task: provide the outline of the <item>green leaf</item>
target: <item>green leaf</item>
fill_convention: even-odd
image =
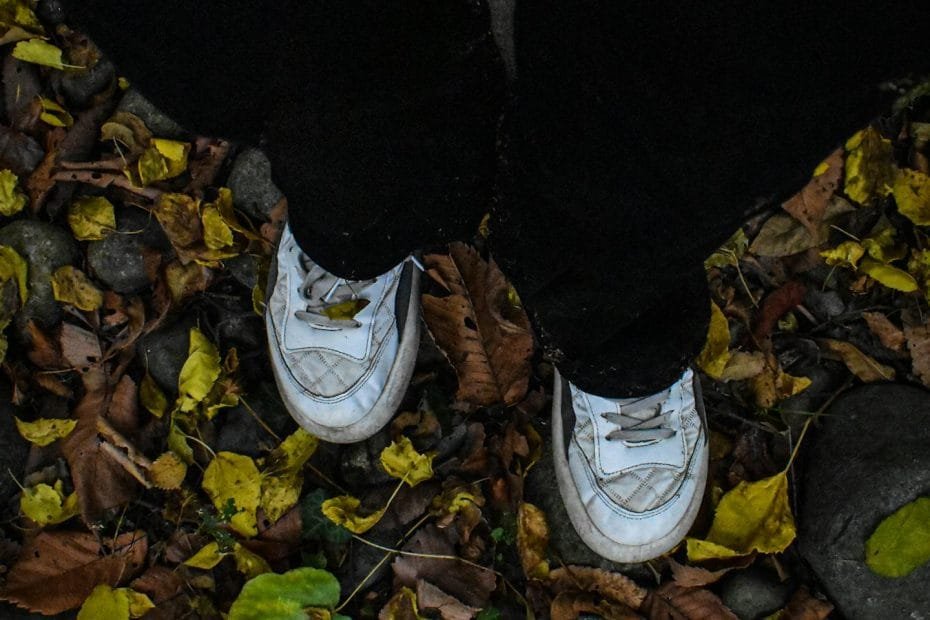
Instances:
[[[930,561],[930,497],[921,497],[899,509],[881,522],[866,542],[865,549],[866,563],[873,572],[885,577],[903,577]]]
[[[334,523],[322,513],[323,502],[328,498],[326,492],[321,489],[317,490],[307,494],[301,502],[300,507],[302,526],[302,539],[307,540],[312,540],[328,542],[336,544],[343,544],[351,540],[352,535],[347,529]]]
[[[13,57],[28,62],[61,70],[67,67],[62,61],[63,50],[41,39],[35,38],[27,41],[20,41],[15,47],[12,53]]]
[[[303,610],[310,607],[321,607],[330,609],[338,603],[340,592],[340,585],[334,576],[326,571],[313,568],[300,568],[281,574],[267,573],[258,576],[246,583],[238,597],[231,606],[229,613],[229,620],[307,620],[311,617]]]
[[[18,187],[18,177],[9,169],[0,170],[0,214],[7,216],[11,216],[22,211],[27,201],[27,197]]]

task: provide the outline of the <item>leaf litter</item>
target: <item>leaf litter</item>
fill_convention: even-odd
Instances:
[[[242,319],[260,334],[264,279],[287,206],[283,200],[265,222],[240,213],[222,175],[239,145],[203,136],[186,141],[155,135],[140,116],[112,109],[125,88],[117,83],[86,106],[70,106],[51,78],[64,70],[79,75],[99,61],[99,53],[65,27],[47,32],[25,2],[0,3],[7,54],[38,66],[34,121],[21,110],[9,110],[7,169],[0,170],[0,215],[7,220],[41,218],[69,231],[81,248],[121,232],[116,223],[127,210],[144,210],[164,237],[166,250],[142,252],[150,287],[130,293],[115,291],[82,260],[48,275],[63,320],[52,324],[17,320],[30,294],[28,261],[9,247],[0,247],[0,327],[19,431],[34,447],[4,534],[7,569],[0,597],[44,615],[79,609],[80,617],[286,617],[568,617],[733,618],[715,591],[718,578],[769,558],[790,568],[795,527],[790,464],[800,435],[817,415],[793,416],[783,404],[812,385],[801,369],[814,356],[835,360],[848,383],[913,379],[930,386],[930,329],[924,319],[930,294],[930,182],[925,141],[906,143],[873,127],[862,129],[812,172],[810,184],[780,206],[741,228],[705,263],[713,299],[710,334],[699,360],[716,444],[706,510],[687,543],[650,565],[654,580],[599,568],[565,565],[553,550],[549,516],[525,495],[525,475],[544,454],[548,366],[537,350],[518,296],[485,252],[483,237],[423,257],[431,282],[423,297],[424,318],[440,356],[423,356],[409,392],[390,428],[360,448],[328,446],[275,414],[264,343],[226,326]],[[868,542],[870,567],[882,574],[901,575],[928,560],[921,499],[889,516]],[[182,316],[193,318],[178,376],[169,380],[152,372],[140,342]],[[832,607],[802,584],[777,618],[825,618]],[[232,266],[243,260],[256,265],[257,277],[239,283]],[[834,294],[844,311],[827,314],[815,301]],[[229,442],[242,425],[255,430],[249,441]],[[927,119],[911,119],[917,133]]]

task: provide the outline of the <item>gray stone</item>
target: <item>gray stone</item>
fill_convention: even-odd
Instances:
[[[271,211],[284,195],[272,181],[271,164],[267,157],[260,149],[250,148],[243,151],[236,157],[227,181],[227,186],[231,189],[235,206],[251,216],[263,220],[269,220]]]
[[[143,359],[148,371],[159,386],[174,398],[178,393],[178,380],[181,369],[188,356],[190,329],[197,324],[193,317],[185,317],[180,320],[152,332],[141,339],[138,345],[139,349],[138,354]]]
[[[157,137],[186,139],[190,133],[156,107],[134,88],[130,88],[125,94],[118,105],[118,111],[123,111],[131,113],[142,119],[148,129]]]
[[[905,504],[930,492],[930,392],[916,387],[901,385],[868,385],[843,394],[828,410],[822,426],[806,450],[799,516],[799,545],[802,555],[819,577],[824,590],[842,615],[856,619],[917,618],[930,617],[930,563],[918,568],[908,576],[889,580],[872,573],[865,563],[865,542],[882,520]]]
[[[88,262],[95,276],[116,292],[123,294],[133,293],[148,287],[150,284],[145,272],[143,250],[148,236],[163,234],[157,222],[142,211],[128,207],[117,212],[117,233],[111,234],[101,241],[93,241],[88,244]]]
[[[66,13],[63,6],[59,0],[40,0],[36,6],[36,14],[42,21],[48,25],[56,26],[64,22],[66,18]]]
[[[750,620],[765,617],[779,610],[786,604],[791,592],[790,584],[780,582],[776,574],[772,571],[753,565],[747,569],[730,573],[721,584],[721,597],[724,603],[741,619]]]
[[[249,254],[244,254],[228,260],[224,263],[228,271],[236,281],[246,288],[251,289],[257,284],[259,275],[259,266],[257,257]]]
[[[56,73],[56,87],[70,106],[81,108],[89,106],[93,97],[107,88],[115,77],[115,67],[108,59],[103,58],[92,67],[84,71],[69,73]]]
[[[358,488],[389,483],[391,479],[380,466],[380,452],[390,444],[390,438],[386,428],[363,442],[347,445],[342,453],[339,464],[342,477],[346,484],[351,488]]]
[[[812,287],[808,289],[804,302],[805,306],[820,320],[825,321],[842,314],[845,310],[846,306],[838,293],[833,290],[823,291]]]
[[[12,247],[26,260],[29,266],[28,282],[29,286],[29,297],[23,309],[17,316],[17,323],[20,328],[24,327],[27,320],[32,319],[47,327],[60,321],[61,310],[52,293],[50,278],[52,273],[61,266],[76,263],[80,256],[79,250],[70,232],[54,224],[32,220],[19,220],[0,228],[0,244]]]

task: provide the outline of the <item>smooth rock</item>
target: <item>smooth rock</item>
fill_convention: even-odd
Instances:
[[[273,381],[257,385],[247,385],[242,399],[245,404],[221,411],[216,420],[218,431],[215,451],[229,451],[258,457],[262,452],[277,446],[279,442],[263,427],[266,426],[282,439],[296,430],[296,426],[280,399]]]
[[[159,234],[164,236],[157,222],[142,211],[128,207],[117,211],[117,233],[111,234],[101,241],[93,241],[88,243],[88,262],[95,276],[116,292],[123,294],[133,293],[148,287],[150,283],[145,272],[143,250],[146,245],[147,237],[154,237]]]
[[[341,456],[339,465],[342,477],[346,484],[351,488],[357,488],[388,483],[392,480],[380,466],[380,452],[390,444],[389,434],[386,427],[367,440],[346,446]]]
[[[779,610],[786,604],[791,592],[790,584],[780,582],[775,572],[754,565],[744,570],[735,571],[726,576],[721,585],[721,599],[740,619],[751,620],[765,617]]]
[[[263,151],[255,148],[249,148],[241,152],[235,159],[226,184],[232,190],[235,207],[260,220],[269,220],[271,211],[284,195],[272,181],[271,163]]]
[[[125,94],[118,105],[118,110],[131,113],[139,117],[156,137],[185,139],[191,134],[156,107],[137,90],[131,87]]]
[[[225,266],[234,279],[245,288],[251,289],[257,284],[259,275],[259,267],[258,260],[255,256],[248,254],[244,254],[225,261]]]
[[[138,345],[139,349],[137,354],[144,360],[147,370],[159,386],[172,398],[176,397],[178,393],[178,381],[181,369],[188,356],[190,329],[196,325],[195,317],[188,316],[152,332],[141,339]]]
[[[63,6],[59,0],[39,0],[35,11],[40,20],[49,25],[56,26],[64,22],[66,18],[66,13]]]
[[[822,291],[816,288],[809,288],[805,296],[804,304],[816,317],[822,321],[826,321],[841,314],[845,311],[846,306],[839,294],[835,290]]]
[[[882,520],[904,505],[930,492],[930,392],[917,387],[893,384],[861,386],[843,395],[830,407],[810,445],[805,448],[799,517],[799,547],[802,555],[818,576],[824,590],[842,616],[864,620],[896,618],[930,618],[930,564],[923,565],[904,578],[890,579],[873,574],[865,563],[865,542]]]
[[[17,325],[23,329],[27,320],[32,319],[47,327],[60,321],[61,310],[52,293],[50,278],[52,273],[60,266],[77,263],[81,253],[69,231],[56,225],[40,221],[23,219],[13,222],[0,229],[0,245],[12,246],[29,264],[28,282],[29,290],[29,297],[22,311],[17,314]]]
[[[89,107],[92,98],[106,89],[111,83],[115,77],[115,68],[112,62],[105,58],[101,58],[94,66],[87,70],[73,73],[55,73],[57,79],[52,83],[55,87],[65,98],[69,106],[80,108]]]

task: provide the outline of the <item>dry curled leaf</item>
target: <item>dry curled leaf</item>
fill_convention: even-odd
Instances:
[[[562,592],[553,599],[550,608],[550,615],[552,620],[575,620],[585,614],[595,614],[599,617],[615,620],[637,620],[643,618],[627,605],[606,599],[592,593],[574,592]]]
[[[824,620],[829,617],[834,608],[832,604],[828,602],[817,598],[812,595],[805,586],[801,586],[794,594],[783,611],[777,616],[777,620]]]
[[[783,204],[782,208],[805,226],[813,235],[817,235],[824,218],[831,197],[837,188],[843,172],[843,149],[837,149],[815,169],[813,177],[804,188]]]
[[[633,609],[639,609],[647,597],[648,591],[624,575],[610,572],[596,568],[571,565],[553,570],[549,574],[550,589],[556,594],[564,592],[579,591],[594,593],[625,605]]]
[[[906,340],[904,332],[893,323],[883,314],[879,312],[863,312],[862,317],[866,322],[871,332],[877,336],[882,345],[891,350],[897,352],[903,352]]]
[[[450,246],[448,255],[433,254],[423,257],[427,268],[435,272],[450,294],[442,297],[426,294],[422,298],[424,317],[430,332],[455,369],[459,380],[457,398],[480,406],[498,403],[514,404],[522,399],[527,390],[533,344],[528,318],[522,308],[516,305],[509,285],[494,262],[486,263],[474,249],[460,242]]]
[[[640,609],[651,620],[738,620],[737,616],[714,594],[708,590],[681,587],[674,582],[667,582],[650,594]]]
[[[924,325],[914,327],[906,326],[904,330],[908,350],[911,356],[913,373],[919,378],[924,385],[930,387],[930,327]]]
[[[837,356],[857,378],[864,382],[890,381],[896,377],[894,369],[878,362],[873,358],[864,353],[852,344],[848,342],[831,339],[821,339],[817,341],[824,350]]]

